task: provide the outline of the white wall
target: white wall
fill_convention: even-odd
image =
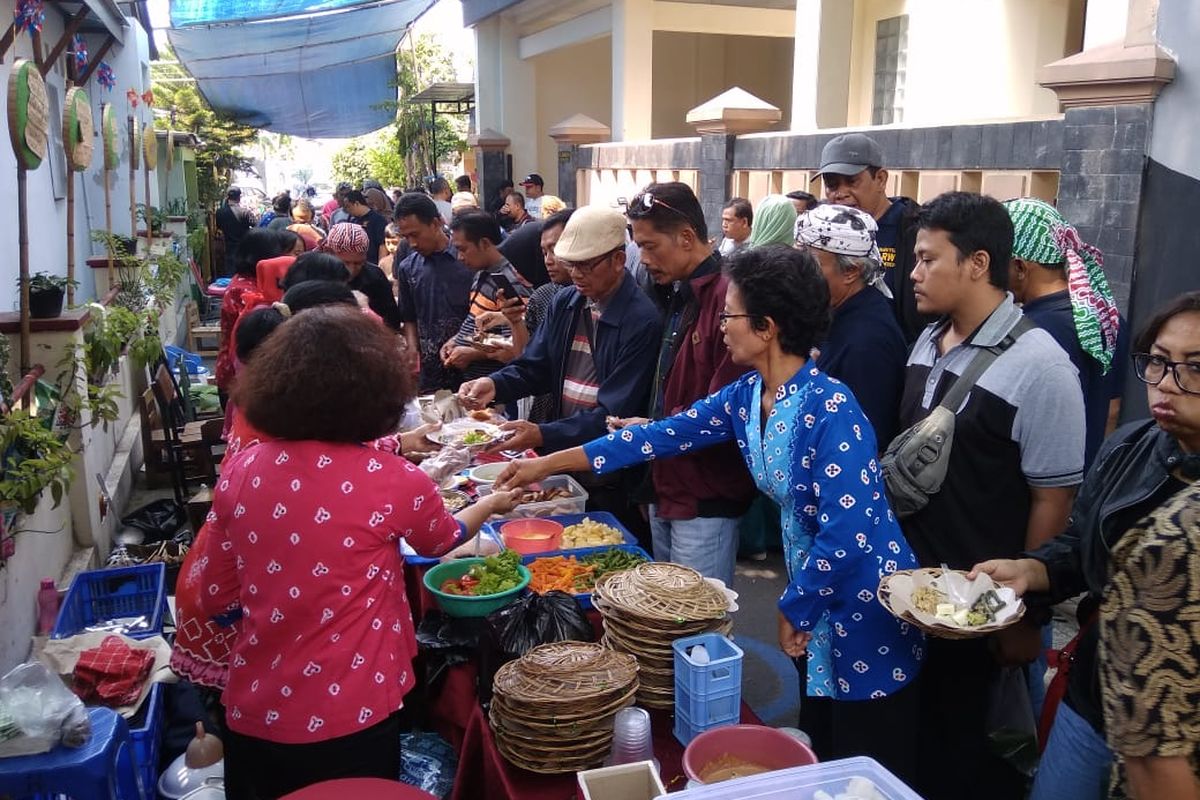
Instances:
[[[1157,34],[1160,45],[1170,51],[1177,62],[1175,79],[1164,88],[1155,105],[1149,152],[1151,158],[1171,169],[1200,179],[1200,149],[1197,145],[1196,131],[1197,111],[1200,106],[1200,53],[1195,45],[1200,32],[1200,4],[1193,0],[1160,0]]]
[[[1077,50],[1079,33],[1078,0],[857,0],[850,74],[849,126],[871,125],[875,31],[877,20],[908,14],[908,49],[903,122],[907,125],[935,125],[977,120],[1050,115],[1058,112],[1056,94],[1036,84],[1037,69]]]
[[[536,93],[537,164],[524,166],[514,155],[514,177],[518,180],[530,171],[537,171],[546,180],[545,193],[558,195],[557,144],[547,135],[550,128],[570,115],[583,114],[611,126],[612,101],[611,62],[611,37],[606,37],[553,51],[533,58]],[[579,69],[580,65],[587,65],[587,69]]]
[[[50,145],[53,154],[27,176],[27,199],[29,212],[30,270],[66,275],[66,204],[64,191],[56,191],[53,172],[66,162],[62,159],[61,110],[65,94],[61,62],[45,76],[51,98]],[[125,27],[125,46],[114,46],[104,60],[113,68],[117,83],[112,92],[105,91],[93,77],[85,89],[90,99],[97,132],[100,126],[100,102],[110,102],[119,113],[121,164],[112,174],[111,188],[113,232],[123,235],[130,235],[129,207],[128,140],[125,123],[128,107],[124,92],[131,87],[142,93],[148,80],[148,43],[145,33],[138,24]],[[90,242],[90,230],[105,227],[102,146],[97,135],[91,167],[83,173],[75,173],[75,239],[77,288],[75,301],[82,302],[94,296],[94,282],[84,259],[103,250]],[[17,310],[18,234],[16,159],[9,144],[6,113],[0,117],[0,191],[7,202],[0,203],[0,252],[6,256],[0,262],[0,312]],[[11,53],[0,66],[0,82],[7,87],[13,56],[32,58],[29,36],[19,35]],[[48,7],[42,41],[52,44],[62,34],[62,20],[57,11]],[[143,174],[139,168],[135,185],[138,203],[145,203]],[[103,40],[97,35],[86,36],[89,52],[97,52]],[[156,178],[151,176],[152,205],[158,205]],[[150,116],[141,104],[137,110],[143,126]],[[66,186],[61,175],[56,179],[60,188]]]
[[[789,38],[733,36],[656,31],[653,42],[653,97],[652,136],[657,139],[696,135],[695,131],[685,120],[688,111],[736,85],[781,109],[783,121],[777,127],[784,128],[791,116],[793,40]]]

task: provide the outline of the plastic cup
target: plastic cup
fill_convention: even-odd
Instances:
[[[652,740],[651,721],[649,714],[644,708],[628,707],[617,712],[614,721],[614,734],[610,763],[614,765],[654,759]]]

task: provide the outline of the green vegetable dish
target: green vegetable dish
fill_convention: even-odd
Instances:
[[[593,566],[593,581],[610,572],[617,572],[635,567],[646,560],[643,556],[629,551],[613,548],[602,552],[580,557],[579,562]]]
[[[519,571],[520,555],[513,550],[506,550],[496,555],[487,557],[483,561],[472,566],[469,571],[460,578],[447,580],[438,588],[442,593],[454,595],[481,596],[496,594],[515,588],[521,583],[522,577]]]
[[[486,431],[477,429],[467,432],[462,438],[463,445],[478,445],[490,443],[493,437]]]

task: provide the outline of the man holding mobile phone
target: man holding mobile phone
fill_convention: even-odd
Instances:
[[[451,237],[461,263],[476,273],[471,288],[468,311],[457,333],[442,346],[441,357],[444,365],[463,371],[465,381],[489,375],[515,357],[511,330],[506,324],[483,331],[476,321],[487,312],[501,311],[516,298],[522,302],[531,294],[531,288],[497,248],[501,237],[499,227],[494,217],[483,212],[469,212],[458,215],[450,224]]]

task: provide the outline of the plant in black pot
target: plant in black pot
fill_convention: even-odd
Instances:
[[[37,272],[29,278],[29,309],[31,317],[41,319],[58,317],[62,313],[65,291],[68,285],[73,282],[62,276],[53,275],[43,272]],[[18,278],[18,290],[20,282]]]

